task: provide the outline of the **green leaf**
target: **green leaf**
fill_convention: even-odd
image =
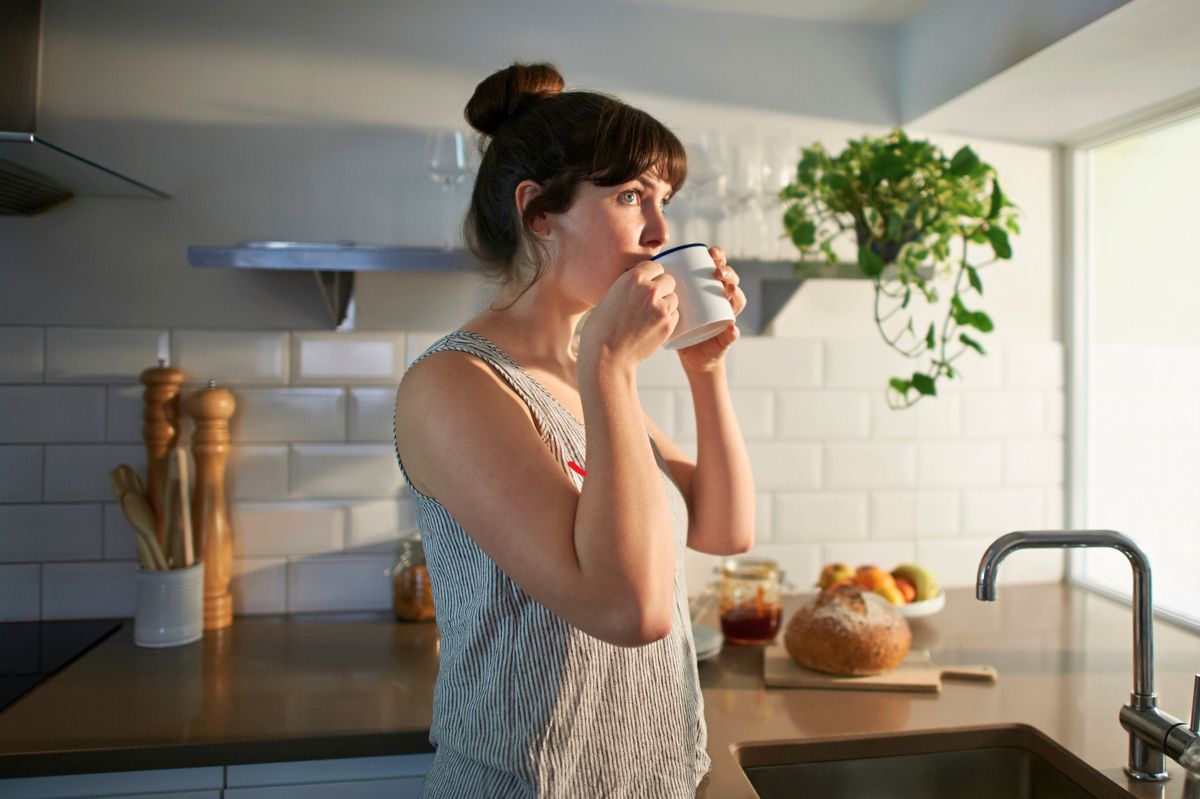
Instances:
[[[803,249],[811,247],[815,243],[816,228],[814,224],[806,220],[804,221],[796,222],[790,225],[790,236],[793,243],[799,248]]]
[[[903,395],[907,393],[912,387],[912,382],[898,378],[890,378],[889,385],[896,391]]]
[[[955,322],[960,325],[966,325],[970,324],[971,312],[966,309],[957,293],[951,299],[951,315]]]
[[[885,265],[882,259],[879,255],[872,251],[869,246],[863,245],[858,248],[858,264],[867,277],[878,277],[884,271]]]
[[[969,282],[972,288],[982,295],[983,289],[981,280],[975,267],[968,265],[966,267]]]
[[[956,176],[966,176],[975,174],[981,164],[980,160],[969,146],[963,146],[956,153],[951,162],[950,173]]]
[[[925,338],[925,343],[928,349],[932,350],[936,348],[935,324],[931,322],[927,331]]]
[[[1010,259],[1012,254],[1007,235],[1004,230],[996,226],[988,226],[987,234],[993,249],[997,257],[1003,259]]]
[[[993,179],[993,189],[991,197],[991,203],[987,218],[994,221],[998,216],[1001,209],[1004,203],[1004,197],[998,180]]]
[[[981,355],[987,355],[981,344],[965,334],[960,334],[959,339],[962,344],[973,349]]]
[[[887,236],[892,239],[896,240],[900,239],[903,228],[903,217],[898,213],[893,211],[888,215],[887,228]]]
[[[910,301],[911,297],[912,291],[911,287],[906,287],[904,298],[901,307],[902,309],[907,307]]]
[[[971,313],[967,324],[974,327],[982,332],[991,332],[994,328],[993,322],[985,312],[979,311]]]
[[[914,373],[911,381],[912,385],[920,394],[928,396],[936,396],[935,380],[928,375],[921,373]]]

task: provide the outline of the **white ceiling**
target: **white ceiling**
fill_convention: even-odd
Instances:
[[[1179,107],[1195,107],[1200,98],[1200,3],[1195,0],[1134,0],[907,124],[913,128],[976,135],[1034,144],[1076,141],[1098,131]]]
[[[707,11],[749,14],[801,21],[857,24],[894,25],[933,5],[933,0],[738,0],[736,4],[728,0],[630,0],[645,5],[672,6]]]

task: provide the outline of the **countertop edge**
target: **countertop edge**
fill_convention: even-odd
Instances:
[[[0,754],[0,779],[51,776],[72,774],[191,768],[277,762],[432,753],[427,730],[298,738],[232,740],[208,743],[193,743],[156,746],[139,743],[129,746],[40,753]]]

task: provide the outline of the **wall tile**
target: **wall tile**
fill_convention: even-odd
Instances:
[[[43,449],[39,446],[0,446],[0,502],[39,502],[42,498],[43,484]]]
[[[987,356],[980,356],[974,353],[968,353],[954,363],[957,374],[953,380],[945,381],[944,393],[951,393],[963,391],[999,390],[1004,384],[1004,368],[1006,361],[1006,346],[999,341],[989,341],[987,336],[976,336],[987,352]]]
[[[306,331],[292,333],[291,340],[292,385],[397,385],[408,365],[404,333],[319,332]]]
[[[922,491],[884,491],[872,493],[870,507],[870,537],[880,539],[916,539],[954,537],[959,533],[959,499],[956,490],[926,490]]]
[[[745,441],[761,441],[774,439],[774,411],[775,399],[771,391],[752,389],[748,390],[731,388],[730,396],[735,416]],[[696,441],[696,427],[693,398],[689,390],[676,390],[674,394],[675,398],[675,423],[678,437],[671,437],[677,441]]]
[[[42,619],[115,618],[132,618],[136,601],[136,562],[100,562],[47,564],[43,565],[42,598]]]
[[[1002,466],[1002,445],[994,442],[933,442],[919,444],[917,452],[918,470],[918,479],[921,486],[931,488],[965,486],[988,486],[1001,484]]]
[[[388,572],[394,559],[389,555],[371,557],[346,555],[292,560],[288,566],[288,613],[345,610],[383,610],[391,607],[392,597],[391,581]]]
[[[396,388],[367,388],[351,387],[348,392],[348,400],[349,440],[353,442],[377,442],[392,443],[394,438],[394,421],[396,392]]]
[[[264,503],[238,502],[231,509],[234,538],[234,558],[282,555],[322,554],[342,551],[344,546],[345,510],[341,505],[314,502]]]
[[[1016,436],[1037,436],[1043,433],[1045,418],[1042,394],[1030,392],[1021,393],[1011,392],[979,393],[972,392],[963,395],[963,436],[970,438],[1004,438]]]
[[[143,431],[144,386],[139,384],[135,386],[126,386],[114,385],[106,388],[106,427],[105,438],[110,443],[140,443],[144,442]],[[186,417],[186,413],[182,408],[179,415]]]
[[[125,516],[121,508],[114,502],[103,504],[103,559],[107,561],[119,560],[126,561],[139,559],[135,530]]]
[[[4,411],[0,416],[0,443],[100,442],[105,438],[105,390],[101,387],[6,387],[0,386],[0,406]]]
[[[795,338],[747,337],[738,340],[727,355],[728,367],[727,373],[730,384],[742,388],[788,389],[793,388],[816,388],[822,385],[823,361],[822,343],[818,341]]]
[[[824,387],[832,389],[857,389],[872,390],[882,393],[887,389],[890,377],[912,374],[913,362],[892,350],[880,339],[867,340],[832,340],[824,342],[825,364]]]
[[[1063,443],[1060,439],[1046,441],[1028,441],[1022,442],[1006,441],[1004,445],[1004,483],[1010,485],[1048,485],[1061,484],[1064,479],[1064,471],[1063,460],[1064,456]]]
[[[784,544],[795,542],[805,543],[867,537],[867,495],[863,493],[823,491],[810,493],[781,493],[776,496],[776,512],[777,526],[771,539],[773,543]]]
[[[233,562],[233,575],[229,586],[234,604],[234,614],[239,615],[268,614],[282,614],[287,612],[287,560],[283,558],[235,558]]]
[[[0,326],[0,383],[42,383],[44,376],[44,344],[45,330],[40,327],[20,327]]]
[[[157,366],[158,358],[167,359],[169,335],[165,329],[141,328],[65,328],[51,327],[46,330],[46,383],[84,382],[89,383],[137,383],[143,370]]]
[[[15,504],[0,506],[0,562],[21,562],[87,560],[99,560],[102,555],[102,506],[95,504]]]
[[[916,482],[917,451],[914,445],[895,443],[826,443],[826,486],[830,488],[885,488],[914,486]]]
[[[284,445],[269,446],[264,445],[231,446],[227,466],[226,483],[228,495],[234,500],[259,500],[282,499],[288,497],[289,475],[289,448]]]
[[[1042,529],[1045,516],[1042,489],[996,489],[968,489],[963,491],[963,533],[967,536],[998,536],[1011,531]]]
[[[292,447],[291,496],[295,498],[378,498],[408,494],[391,444],[297,444]]]
[[[1063,345],[1059,342],[1007,342],[1005,346],[1004,373],[1004,385],[1009,388],[1060,388],[1064,386],[1065,364]]]
[[[688,388],[687,378],[680,364],[677,352],[660,348],[638,366],[636,382],[639,389],[646,388]]]
[[[821,567],[821,547],[809,544],[762,544],[752,548],[747,557],[770,559],[776,561],[782,571],[786,590],[800,593],[809,591],[815,583]]]
[[[241,388],[236,391],[237,408],[230,422],[231,439],[238,443],[276,443],[304,441],[342,442],[346,439],[347,431],[346,391],[341,388],[311,388],[259,389]]]
[[[349,519],[346,537],[346,549],[349,554],[372,553],[395,553],[399,538],[417,533],[417,522],[413,501],[408,499],[391,499],[374,502],[355,502],[348,506]]]
[[[925,397],[911,408],[895,409],[889,407],[886,394],[882,390],[869,393],[870,419],[870,436],[874,439],[911,439],[918,438],[922,440],[957,437],[961,431],[961,397],[954,393],[944,393],[936,397]]]
[[[676,420],[676,391],[672,389],[654,389],[649,388],[639,390],[639,401],[643,410],[662,430],[671,440],[678,440]],[[690,437],[694,439],[694,428]],[[690,405],[690,393],[688,399]]]
[[[755,513],[755,544],[771,543],[774,535],[774,520],[775,516],[773,506],[774,499],[772,494],[756,494]]]
[[[779,491],[813,489],[821,487],[821,447],[817,443],[747,442],[747,451],[751,462],[755,485],[757,491]]]
[[[777,396],[778,436],[780,440],[796,439],[817,440],[862,439],[867,437],[869,428],[869,403],[867,394],[838,392],[804,392],[782,391]]]
[[[35,621],[39,619],[40,601],[40,565],[35,563],[28,564],[0,564],[0,622]]]
[[[50,445],[45,448],[45,499],[52,502],[111,501],[115,499],[109,476],[110,471],[120,464],[128,464],[136,470],[144,484],[146,480],[146,453],[144,445],[94,445]]]
[[[1044,420],[1043,427],[1045,435],[1060,438],[1065,434],[1066,397],[1063,391],[1051,391],[1043,395]]]
[[[176,330],[172,336],[172,365],[183,370],[189,383],[205,384],[213,379],[222,387],[241,385],[287,385],[289,373],[289,334],[285,332],[263,331]]]
[[[1065,509],[1065,492],[1062,486],[1051,488],[1043,489],[1043,529],[1067,529]],[[1194,522],[1200,522],[1199,516]]]

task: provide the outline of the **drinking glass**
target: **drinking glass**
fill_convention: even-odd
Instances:
[[[472,165],[469,137],[462,130],[439,130],[428,133],[426,145],[426,154],[431,179],[441,187],[443,228],[442,247],[446,250],[454,249],[457,237],[454,226],[456,187],[465,181],[471,173]]]

